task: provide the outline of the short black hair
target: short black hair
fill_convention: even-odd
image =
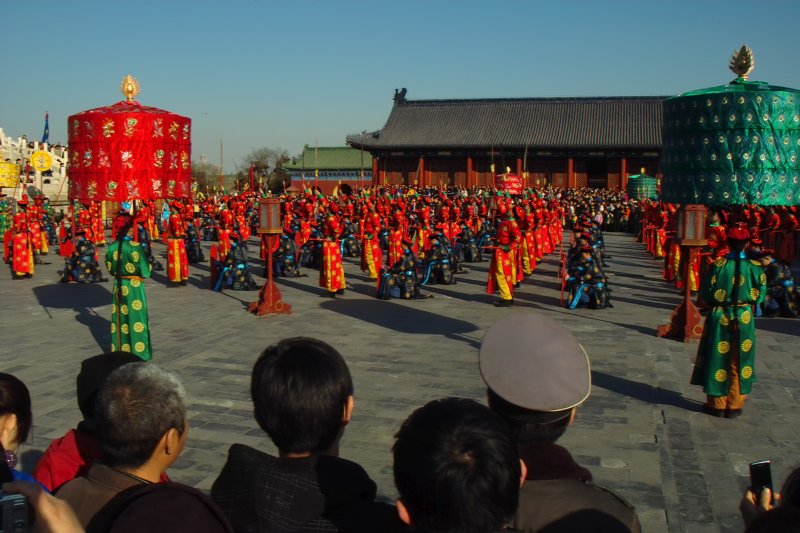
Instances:
[[[502,528],[511,520],[517,508],[521,469],[518,453],[507,426],[501,418],[486,407],[472,400],[456,398],[448,398],[430,402],[410,415],[397,434],[393,448],[395,483],[402,502],[410,515],[412,529],[434,533],[457,531],[461,533],[482,533]]]
[[[503,399],[492,390],[488,388],[487,393],[489,407],[504,419],[510,429],[515,442],[521,444],[549,445],[554,443],[563,435],[570,424],[572,409],[565,410],[553,413],[547,413],[530,410],[512,404]]]
[[[103,463],[110,467],[129,468],[138,468],[148,461],[162,437],[169,429],[176,429],[181,435],[186,427],[185,389],[174,374],[152,363],[134,362],[123,365],[112,372],[102,383],[95,404],[95,418],[97,425],[97,434],[103,457]]]
[[[17,421],[17,435],[18,445],[26,441],[32,425],[32,416],[31,399],[29,391],[26,385],[20,380],[11,374],[5,373],[0,373],[0,416],[10,414],[16,415]],[[9,447],[12,443],[4,442],[3,445]]]
[[[353,383],[348,367],[339,352],[323,341],[306,337],[295,337],[282,340],[266,348],[255,363],[251,379],[251,396],[254,406],[254,417],[258,424],[268,435],[282,453],[322,452],[330,448],[342,429],[344,409],[349,397],[353,395]]]

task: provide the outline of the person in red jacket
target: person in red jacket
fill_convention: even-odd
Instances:
[[[500,299],[494,305],[500,307],[513,306],[513,290],[517,280],[517,266],[516,255],[519,251],[519,247],[522,240],[522,234],[513,216],[513,212],[504,204],[498,204],[498,213],[506,216],[497,229],[496,245],[490,266],[486,292],[492,295],[497,289]]]

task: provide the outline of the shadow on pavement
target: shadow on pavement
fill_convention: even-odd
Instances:
[[[337,299],[322,304],[323,308],[395,331],[399,333],[430,335],[440,335],[452,338],[459,338],[458,334],[469,333],[478,329],[474,324],[427,311],[414,307],[394,303],[390,300],[381,302],[381,306],[376,306],[374,301]]]
[[[633,381],[617,376],[593,370],[592,375],[592,385],[619,394],[644,402],[652,404],[673,406],[690,411],[698,411],[702,403],[697,401],[685,398],[678,392],[653,386],[648,384]]]
[[[800,336],[800,320],[791,318],[759,318],[756,322],[756,329],[761,330],[788,335],[796,336]]]
[[[48,308],[57,309],[71,309],[77,312],[76,321],[87,326],[95,341],[102,350],[106,350],[109,346],[110,328],[110,318],[99,315],[93,308],[109,305],[112,299],[110,291],[112,287],[112,282],[99,284],[59,283],[34,287],[33,292],[39,303],[49,315]]]

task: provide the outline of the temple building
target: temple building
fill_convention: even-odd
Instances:
[[[368,186],[372,184],[372,157],[369,152],[349,147],[312,147],[305,145],[302,153],[283,166],[291,178],[291,190],[301,191],[309,189],[318,189],[325,194],[331,194],[335,192],[343,192],[348,195],[351,190],[361,186]]]
[[[662,103],[668,97],[590,97],[436,100],[406,100],[404,90],[395,92],[394,104],[383,128],[377,131],[348,136],[346,144],[372,154],[372,173],[374,185],[406,184],[420,187],[446,185],[491,186],[494,174],[509,170],[523,176],[524,186],[544,185],[625,189],[627,176],[638,174],[644,166],[648,175],[661,179],[662,129]]]

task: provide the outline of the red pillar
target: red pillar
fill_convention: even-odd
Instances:
[[[473,161],[471,156],[467,156],[467,169],[466,184],[467,188],[474,186],[473,181]]]
[[[622,157],[621,160],[620,188],[623,192],[627,190],[627,183],[628,179],[627,172],[627,159],[624,157]]]
[[[576,185],[575,181],[574,166],[574,160],[571,156],[569,159],[568,157],[567,172],[567,184],[569,188],[574,188]]]
[[[419,187],[426,186],[425,179],[424,157],[420,156],[419,160],[418,171],[418,179]]]
[[[372,163],[372,184],[375,188],[379,183],[379,177],[378,161],[378,157],[373,156]]]
[[[520,180],[523,180],[523,165],[522,158],[518,157],[516,161],[516,173],[518,177],[519,175]],[[523,188],[526,186],[524,182],[523,184]]]

